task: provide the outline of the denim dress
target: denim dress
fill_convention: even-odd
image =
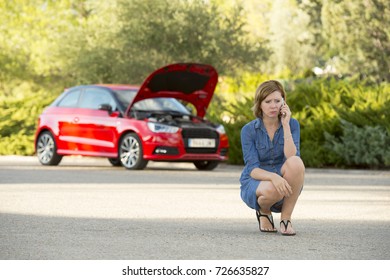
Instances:
[[[241,198],[251,209],[259,210],[259,206],[257,202],[256,191],[259,185],[260,181],[252,178],[250,174],[254,168],[260,168],[270,172],[276,173],[282,176],[281,169],[286,159],[284,153],[284,133],[282,125],[280,124],[274,135],[273,141],[271,141],[261,118],[257,118],[244,126],[241,131],[241,140],[244,163],[245,165],[240,178],[241,188]],[[293,140],[297,150],[296,156],[300,156],[300,127],[299,122],[295,119],[291,118],[289,122]],[[275,204],[270,208],[274,212],[281,212],[281,208],[283,204],[283,199]]]

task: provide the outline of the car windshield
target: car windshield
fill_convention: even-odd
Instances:
[[[176,112],[185,115],[191,115],[190,111],[181,103],[177,99],[173,98],[148,98],[150,99],[145,99],[138,102],[133,105],[132,110],[142,111],[165,112]],[[124,108],[127,108],[136,95],[136,91],[130,90],[116,90],[118,100],[119,100]]]
[[[124,109],[126,109],[134,98],[137,92],[137,90],[115,90],[116,96]]]

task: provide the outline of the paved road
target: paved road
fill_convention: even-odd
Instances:
[[[302,260],[357,260],[390,259],[390,172],[353,170],[348,171],[307,169],[305,186],[297,205],[293,222],[298,235],[288,238],[279,234],[263,234],[259,232],[254,211],[246,207],[239,197],[239,184],[240,166],[222,165],[212,172],[198,172],[191,164],[183,163],[178,164],[152,163],[143,171],[132,171],[111,167],[107,160],[87,158],[67,158],[57,167],[41,167],[34,157],[0,157],[0,260],[69,259],[85,260],[94,259],[127,260],[131,259],[176,260],[194,259],[201,260],[235,259],[248,260],[262,259],[279,260],[297,259]],[[279,223],[279,216],[275,215],[275,221]]]

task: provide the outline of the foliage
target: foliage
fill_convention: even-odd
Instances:
[[[210,63],[217,67],[219,73],[231,73],[240,68],[255,69],[266,53],[262,38],[249,36],[249,32],[245,28],[245,13],[241,6],[227,5],[222,8],[218,5],[219,1],[160,1],[120,0],[116,1],[62,0],[57,1],[35,0],[31,1],[23,0],[12,1],[0,0],[0,15],[2,22],[0,29],[0,154],[33,154],[33,134],[39,112],[66,87],[84,83],[141,83],[150,72],[167,63],[182,61],[189,61]]]
[[[91,12],[85,20],[85,29],[79,29],[67,43],[67,48],[72,50],[72,45],[82,46],[68,57],[72,63],[67,71],[75,76],[81,83],[141,83],[149,73],[161,66],[179,61],[204,63],[211,64],[218,69],[219,74],[233,73],[239,68],[256,69],[268,53],[263,38],[251,36],[246,29],[245,12],[240,5],[233,6],[223,9],[217,5],[217,1],[147,0],[120,0],[111,2],[111,6],[100,9],[100,1],[89,3]],[[112,20],[108,21],[101,20],[110,16]]]
[[[0,111],[2,112],[0,116],[0,136],[1,140],[0,145],[0,154],[3,155],[13,154],[24,155],[32,155],[34,152],[34,134],[38,117],[42,111],[53,99],[45,97],[49,95],[49,93],[39,90],[29,83],[24,83],[19,86],[13,88],[10,91],[12,95],[11,97],[0,97]],[[34,92],[26,97],[25,98],[23,92]]]
[[[388,84],[380,85],[366,85],[347,80],[325,79],[316,80],[296,83],[292,88],[288,99],[295,117],[300,121],[301,127],[301,144],[302,156],[305,160],[308,166],[322,167],[323,166],[349,166],[339,154],[329,149],[329,145],[326,144],[325,132],[336,137],[343,135],[345,127],[341,125],[340,119],[344,119],[359,127],[372,126],[380,126],[383,131],[390,131],[390,116],[388,113],[390,110],[390,88]]]
[[[390,144],[390,136],[389,132],[379,125],[375,126],[366,126],[360,127],[344,120],[341,120],[342,132],[343,130],[342,136],[338,137],[325,132],[325,136],[326,140],[325,144],[326,148],[337,154],[341,158],[344,160],[346,165],[350,166],[365,167],[379,167],[390,166],[390,151],[388,148]]]
[[[375,86],[343,80],[329,79],[308,79],[285,82],[285,86],[287,90],[287,101],[293,113],[293,117],[299,120],[301,127],[301,155],[307,167],[317,167],[336,166],[341,167],[356,166],[360,165],[349,160],[340,153],[341,149],[332,149],[334,141],[350,143],[355,141],[356,135],[349,133],[346,126],[339,119],[344,119],[362,131],[369,127],[375,127],[373,131],[382,131],[373,138],[383,139],[378,141],[385,141],[379,146],[386,150],[390,128],[390,85],[386,84]],[[227,103],[221,102],[221,92],[217,92],[218,108],[211,107],[210,118],[222,122],[229,133],[231,149],[229,153],[231,163],[237,163],[242,164],[241,144],[239,135],[243,125],[254,118],[252,112],[248,109],[252,107],[254,92],[258,85],[255,78],[251,79],[245,78],[248,82],[247,87],[252,87],[253,91],[252,96],[241,99],[234,103]],[[386,156],[377,163],[371,160],[370,167],[389,167],[389,160]],[[362,145],[358,146],[362,154],[372,147]],[[229,118],[214,118],[218,115],[223,116],[229,116]]]
[[[307,31],[310,23],[310,17],[304,10],[300,8],[296,1],[282,0],[274,0],[269,20],[270,28],[270,47],[273,53],[268,64],[268,69],[272,69],[272,73],[285,73],[284,75],[288,77],[296,77],[304,75],[305,71],[313,67],[313,63],[316,58],[316,49],[312,47],[315,39],[314,34]]]
[[[230,162],[240,164],[242,160],[240,134],[241,126],[254,117],[250,109],[255,89],[263,80],[282,78],[288,92],[287,101],[301,125],[301,154],[307,166],[343,166],[366,164],[354,162],[337,152],[335,143],[349,145],[357,135],[363,135],[367,129],[378,139],[390,131],[389,72],[390,50],[390,5],[388,0],[351,1],[317,0],[257,0],[235,1],[211,0],[115,0],[111,1],[95,0],[0,0],[0,108],[0,154],[33,154],[33,135],[39,113],[66,87],[86,83],[141,83],[151,71],[168,63],[186,61],[209,63],[216,67],[220,75],[218,89],[208,113],[208,118],[223,123],[230,137]],[[315,79],[311,70],[314,66],[329,67],[338,79]],[[354,126],[342,124],[341,119]],[[387,168],[389,164],[385,157],[384,164]],[[355,81],[347,77],[359,77]]]
[[[383,81],[390,81],[390,2],[387,0],[343,1],[325,0],[322,9],[323,34],[328,44],[328,56],[335,61],[335,66],[342,74],[355,75],[378,82]]]
[[[52,1],[32,0],[34,1],[22,0],[12,1],[0,0],[0,16],[2,19],[2,24],[0,28],[0,83],[7,83],[11,81],[19,80],[20,82],[33,81],[43,85],[49,82],[60,82],[64,77],[62,72],[65,62],[62,58],[64,54],[68,50],[60,49],[67,36],[73,32],[75,26],[79,25],[78,18],[78,8],[72,5],[82,1],[74,1],[68,0]]]

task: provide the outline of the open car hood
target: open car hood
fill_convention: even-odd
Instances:
[[[197,116],[204,117],[205,114],[214,93],[218,80],[218,73],[212,66],[208,65],[192,63],[179,63],[168,65],[153,72],[143,83],[134,99],[130,104],[126,111],[127,116],[134,103],[144,99],[162,97],[171,97],[188,102],[194,105],[197,111]]]

